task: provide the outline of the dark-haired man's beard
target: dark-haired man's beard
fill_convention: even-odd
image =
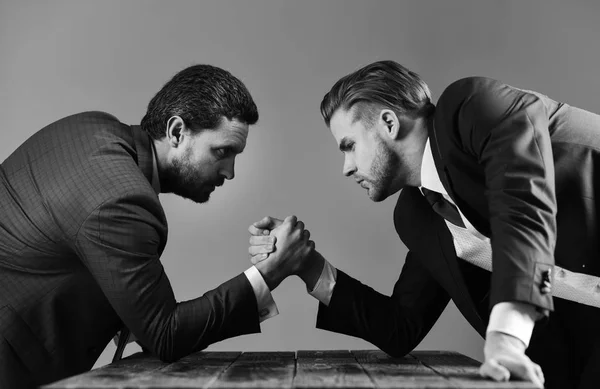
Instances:
[[[223,178],[211,179],[207,177],[208,174],[201,169],[191,163],[191,150],[188,150],[181,159],[175,159],[172,164],[163,171],[161,175],[161,186],[166,193],[173,193],[180,196],[198,203],[203,203],[208,201],[211,194],[215,187],[223,184]]]
[[[381,141],[378,146],[378,152],[376,157],[371,166],[370,178],[364,180],[369,183],[369,188],[368,192],[369,198],[375,202],[379,202],[384,200],[392,194],[392,185],[400,167],[400,162],[398,156],[394,153]]]

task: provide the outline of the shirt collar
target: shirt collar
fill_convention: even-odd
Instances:
[[[430,141],[429,137],[426,142],[425,148],[422,161],[421,170],[421,184],[420,189],[425,188],[442,194],[447,196],[447,193],[443,186],[438,174],[433,157],[431,149]]]

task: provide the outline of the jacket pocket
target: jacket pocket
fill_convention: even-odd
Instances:
[[[39,374],[47,366],[50,359],[48,353],[36,337],[31,329],[19,315],[9,304],[0,308],[0,334],[10,345],[26,367],[34,374]]]

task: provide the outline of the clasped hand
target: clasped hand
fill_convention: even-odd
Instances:
[[[283,220],[266,217],[248,227],[251,234],[249,252],[252,262],[260,272],[270,290],[274,289],[286,278],[291,275],[300,275],[305,267],[305,259],[314,251],[314,243],[310,238],[310,233],[305,227],[303,222],[297,220],[296,216],[289,216]]]

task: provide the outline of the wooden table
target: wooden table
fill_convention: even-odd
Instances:
[[[326,388],[504,388],[534,388],[528,383],[515,381],[498,383],[482,379],[478,374],[479,363],[459,353],[438,351],[416,351],[403,358],[391,358],[381,351],[369,350],[351,351],[334,351],[262,352],[198,352],[169,365],[145,354],[139,353],[113,364],[45,386],[44,389],[87,388],[212,388],[305,388],[309,389]]]

